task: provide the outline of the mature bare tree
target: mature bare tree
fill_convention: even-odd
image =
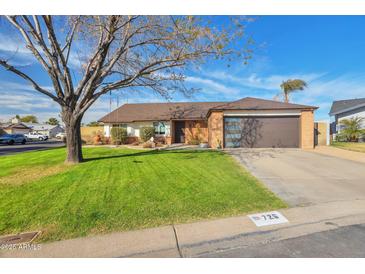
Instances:
[[[35,90],[51,98],[60,105],[62,119],[65,125],[67,138],[67,157],[66,162],[75,163],[83,160],[82,154],[80,128],[81,121],[87,109],[102,95],[115,90],[136,87],[147,87],[167,98],[170,92],[178,90],[185,93],[191,91],[183,86],[184,74],[184,68],[193,64],[199,64],[209,57],[217,59],[230,58],[235,55],[245,60],[250,57],[249,43],[244,34],[244,17],[230,18],[229,22],[213,27],[206,17],[182,16],[89,16],[56,17],[48,16],[6,16],[7,21],[20,33],[25,44],[47,74],[53,85],[53,90],[43,87],[28,73],[12,64],[10,60],[0,56],[0,65],[6,69],[16,74],[33,86]],[[80,67],[76,69],[70,64],[70,59],[79,55]]]

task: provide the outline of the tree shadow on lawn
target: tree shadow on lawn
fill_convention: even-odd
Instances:
[[[83,162],[95,161],[119,158],[129,157],[146,156],[162,155],[171,154],[182,154],[184,159],[190,159],[197,158],[196,154],[209,153],[210,153],[212,157],[216,157],[219,155],[225,154],[224,153],[220,151],[204,150],[192,150],[183,149],[179,150],[153,150],[145,151],[134,153],[123,154],[123,153],[115,155],[104,156],[96,157],[85,158]]]

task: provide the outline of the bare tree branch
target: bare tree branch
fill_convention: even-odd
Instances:
[[[31,39],[27,34],[25,28],[20,25],[17,21],[15,17],[9,17],[9,19],[18,29],[23,35],[28,44],[27,46],[32,52],[39,61],[50,76],[52,80],[54,86],[58,97],[63,98],[64,95],[56,72],[54,68],[55,63],[45,43],[44,42],[42,34],[39,35],[37,32],[40,31],[40,27],[38,25],[36,31],[31,23],[26,16],[21,16],[26,23],[30,29],[30,32],[35,39],[38,45],[42,49],[44,54],[48,57],[50,64],[46,62],[37,48],[36,48]],[[37,19],[36,24],[39,24],[39,21]]]
[[[54,95],[49,91],[43,88],[38,84],[30,77],[21,71],[17,69],[13,66],[9,65],[6,61],[2,60],[0,60],[0,65],[4,67],[8,70],[18,75],[22,78],[28,81],[35,89],[43,94],[48,96],[61,105],[65,104],[64,103],[62,100]]]
[[[54,87],[55,93],[41,87],[30,75],[11,65],[6,58],[0,57],[0,66],[12,72],[29,82],[37,91],[50,97],[60,104],[62,119],[66,127],[67,135],[68,161],[77,162],[82,160],[80,131],[79,127],[84,113],[103,95],[113,90],[122,89],[148,88],[166,98],[170,98],[171,91],[179,91],[187,95],[194,89],[187,89],[184,85],[184,69],[189,65],[199,65],[209,56],[218,59],[223,59],[236,54],[241,57],[243,47],[236,46],[230,46],[236,37],[241,37],[242,31],[232,31],[230,24],[226,22],[220,26],[212,27],[210,23],[201,17],[191,16],[123,16],[119,15],[101,16],[74,16],[67,20],[60,20],[56,17],[46,16],[7,16],[8,21],[22,36],[26,46],[48,75]],[[70,57],[77,49],[77,55],[81,51],[83,61],[79,68],[69,64]],[[239,21],[236,28],[241,28]]]

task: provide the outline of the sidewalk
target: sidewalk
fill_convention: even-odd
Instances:
[[[352,151],[333,147],[331,146],[318,146],[313,150],[311,151],[326,155],[349,160],[365,163],[365,153]]]
[[[306,207],[299,207],[279,210],[289,221],[289,223],[258,228],[251,222],[247,216],[242,216],[184,224],[174,225],[136,231],[115,233],[104,235],[74,239],[42,244],[40,250],[34,251],[24,250],[0,251],[0,257],[195,257],[238,247],[249,246],[307,235],[316,232],[329,230],[348,225],[365,223],[365,200],[355,200],[353,201],[339,201],[324,203]]]

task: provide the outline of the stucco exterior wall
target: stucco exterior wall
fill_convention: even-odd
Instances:
[[[212,112],[209,117],[208,120],[208,140],[209,146],[213,148],[217,148],[218,144],[221,144],[223,147],[223,112],[219,111],[221,112]]]
[[[4,131],[8,134],[26,134],[30,132],[30,129],[23,129],[12,128],[8,129],[4,129]]]
[[[314,147],[314,115],[312,110],[304,110],[301,112],[300,123],[300,132],[299,136],[300,138],[300,147],[304,149],[313,149]]]
[[[153,122],[137,122],[133,123],[127,123],[127,132],[128,136],[135,137],[140,137],[140,129],[143,127],[153,127]]]
[[[317,122],[315,123],[317,131],[316,133],[317,135],[317,143],[316,145],[320,146],[324,146],[328,144],[328,137],[329,123],[327,122]]]

